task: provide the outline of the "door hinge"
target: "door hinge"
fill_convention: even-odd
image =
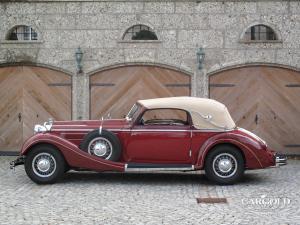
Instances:
[[[237,85],[233,84],[228,84],[230,83],[226,84],[221,84],[215,83],[211,83],[210,82],[209,87],[223,87],[221,88],[226,87],[234,87]]]
[[[166,87],[186,87],[191,88],[191,84],[189,83],[168,83],[170,84],[165,84]]]
[[[94,86],[107,87],[112,87],[116,85],[113,83],[91,83],[90,86]]]
[[[290,88],[299,87],[300,87],[300,84],[286,84],[285,86]]]
[[[193,156],[192,155],[192,150],[190,148],[189,153],[189,157]]]
[[[258,118],[259,120],[257,113],[254,120],[256,125],[258,124]]]

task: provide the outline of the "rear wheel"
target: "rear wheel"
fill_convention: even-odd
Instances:
[[[243,176],[244,172],[244,160],[242,155],[238,149],[232,146],[228,145],[220,145],[211,150],[208,154],[205,161],[205,172],[208,178],[213,181],[220,184],[232,184],[236,182]]]
[[[30,179],[39,184],[49,184],[54,183],[63,176],[64,172],[65,172],[66,166],[64,158],[59,151],[55,147],[48,145],[38,145],[31,150],[26,156],[25,163],[25,170]]]

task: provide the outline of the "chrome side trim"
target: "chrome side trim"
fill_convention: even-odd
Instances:
[[[188,129],[184,130],[168,129],[135,129],[131,130],[119,130],[122,131],[127,131],[138,132],[136,131],[145,132],[156,132],[154,131],[161,132],[189,132],[193,131],[191,132],[226,132],[231,131],[234,129],[230,130],[226,130],[226,131],[218,129],[208,129],[194,130],[190,130]],[[111,130],[113,131],[115,130],[109,129],[107,130]]]
[[[111,131],[115,131],[122,132],[120,131],[129,132],[132,130],[128,129],[109,129],[109,128],[106,130]]]
[[[190,167],[183,167],[175,168],[177,167],[171,168],[162,168],[164,167],[158,168],[151,168],[147,167],[141,168],[128,168],[128,164],[125,164],[125,172],[141,172],[158,171],[193,171],[194,169],[194,165],[193,165]]]
[[[63,132],[67,132],[80,131],[91,131],[95,129],[54,129],[56,128],[52,129],[53,133],[55,131]]]
[[[232,131],[235,129],[228,129],[224,130],[216,129],[200,129],[196,130],[193,130],[193,132],[199,132],[197,133],[202,132],[221,132],[219,133]]]
[[[87,125],[81,125],[71,124],[65,125],[67,124],[55,124],[56,127],[63,126],[63,127],[66,126],[73,127],[71,126],[77,127],[75,126],[82,127],[87,127]]]
[[[109,128],[106,130],[110,131],[127,132],[190,132],[191,130],[185,130],[167,129],[129,129],[109,129]],[[95,129],[85,129],[81,128],[75,129],[69,128],[71,129],[53,128],[52,131],[68,132],[73,131],[91,131]],[[205,132],[226,132],[231,131],[234,129],[230,130],[225,130],[227,131],[216,129],[202,129],[198,130],[192,130],[193,134],[194,133]]]
[[[106,129],[109,131],[113,131],[128,132],[159,132],[188,132],[191,130],[180,130],[158,129],[132,129],[134,130],[126,129],[108,129],[110,128]],[[62,131],[60,132],[66,131],[64,132],[73,131],[91,131],[95,129],[52,129],[52,131]]]
[[[184,130],[168,129],[132,129],[134,130],[130,130],[128,131],[137,132],[190,132],[190,130]]]

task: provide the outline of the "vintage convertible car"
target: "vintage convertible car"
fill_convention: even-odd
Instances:
[[[10,163],[12,168],[23,163],[27,174],[34,182],[41,184],[53,183],[63,176],[66,171],[71,170],[116,171],[120,172],[143,171],[192,171],[204,169],[208,178],[218,183],[225,184],[231,184],[239,180],[246,169],[259,169],[286,164],[286,158],[269,149],[265,141],[254,134],[244,129],[236,127],[226,107],[215,100],[191,97],[173,97],[137,101],[124,119],[109,119],[78,121],[62,121],[48,122],[43,125],[36,125],[34,129],[35,134],[24,143],[19,157]]]

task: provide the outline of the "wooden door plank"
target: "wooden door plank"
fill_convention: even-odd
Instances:
[[[151,66],[130,66],[126,67],[122,67],[100,72],[92,75],[90,80],[91,84],[90,102],[91,106],[91,119],[98,119],[109,112],[115,118],[123,117],[137,100],[142,99],[173,96],[185,96],[190,95],[190,89],[186,86],[178,88],[168,87],[164,84],[171,83],[180,84],[185,83],[190,85],[190,77],[180,72],[162,68]],[[112,83],[115,85],[110,87],[92,86],[98,83]]]
[[[33,126],[37,123],[42,123],[50,117],[61,120],[71,119],[71,87],[69,86],[56,87],[47,85],[50,83],[71,83],[71,77],[61,72],[45,68],[25,66],[12,66],[10,67],[4,67],[0,68],[0,94],[1,98],[0,111],[0,146],[1,150],[10,150],[14,151],[19,150],[24,140],[31,136],[33,133]],[[19,114],[21,119],[19,122]]]
[[[210,83],[227,84],[233,84],[236,86],[230,88],[226,87],[220,88],[213,86],[210,87],[210,97],[223,102],[228,108],[238,125],[255,132],[260,136],[265,139],[271,147],[278,151],[284,151],[288,153],[300,153],[300,147],[288,148],[284,147],[290,145],[297,146],[300,139],[300,89],[285,87],[289,83],[300,83],[300,73],[289,69],[261,66],[251,66],[220,72],[210,77]],[[258,114],[258,125],[255,125],[254,116]]]

